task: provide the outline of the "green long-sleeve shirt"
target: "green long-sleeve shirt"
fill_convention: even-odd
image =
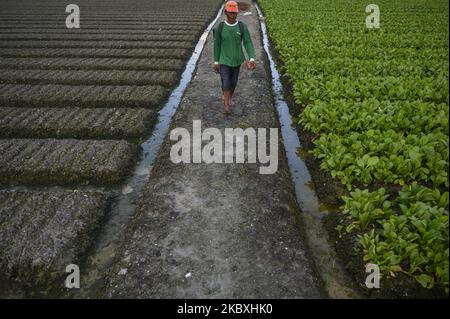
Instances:
[[[240,66],[245,60],[245,58],[242,49],[240,31],[240,29],[237,21],[234,25],[228,25],[226,21],[225,22],[222,34],[221,45],[219,48],[219,42],[217,38],[220,36],[216,26],[214,34],[214,61],[231,67]],[[243,33],[243,44],[249,59],[255,59],[255,54],[253,44],[246,24],[244,24]]]

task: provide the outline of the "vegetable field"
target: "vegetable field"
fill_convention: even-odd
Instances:
[[[20,281],[32,279],[43,285],[47,279],[62,275],[66,265],[70,263],[80,264],[86,257],[86,251],[92,243],[94,231],[101,226],[102,219],[140,155],[138,143],[149,137],[160,109],[179,80],[186,63],[204,29],[215,15],[222,1],[216,0],[123,1],[115,0],[106,2],[82,0],[76,2],[80,9],[80,28],[67,29],[66,20],[70,13],[65,11],[67,3],[54,0],[35,1],[27,0],[8,0],[0,2],[0,264],[3,277]]]
[[[366,28],[366,8],[369,2],[339,0],[327,1],[259,0],[268,22],[269,34],[283,64],[282,70],[291,86],[302,129],[312,133],[314,146],[311,151],[320,162],[320,167],[347,189],[347,195],[342,197],[341,218],[337,230],[341,236],[355,242],[359,257],[363,262],[377,264],[384,279],[394,279],[404,274],[425,288],[433,288],[448,292],[449,276],[449,195],[448,191],[449,149],[449,101],[448,86],[449,66],[448,1],[440,0],[429,1],[417,0],[375,2],[380,8],[380,28]]]

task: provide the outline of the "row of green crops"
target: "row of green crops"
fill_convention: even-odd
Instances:
[[[322,0],[259,0],[266,17],[270,36],[283,62],[282,71],[292,85],[295,101],[301,112],[300,123],[304,129],[315,134],[313,154],[321,161],[321,167],[343,183],[349,190],[349,195],[342,198],[345,203],[341,210],[347,220],[346,227],[338,226],[338,231],[349,233],[355,232],[364,255],[364,262],[378,264],[384,277],[394,276],[400,272],[413,276],[423,287],[441,286],[448,292],[449,250],[448,206],[449,132],[448,55],[448,0],[433,0],[377,1],[380,11],[380,29],[366,29],[366,6],[371,2],[347,0],[326,1]]]

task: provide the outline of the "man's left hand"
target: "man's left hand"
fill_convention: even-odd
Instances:
[[[250,70],[254,70],[256,67],[256,63],[253,59],[253,61],[250,61],[249,65],[250,63]]]

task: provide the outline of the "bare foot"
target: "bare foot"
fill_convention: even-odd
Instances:
[[[230,101],[230,106],[234,106],[235,104],[231,98]],[[224,96],[222,94],[222,102],[224,100]]]

